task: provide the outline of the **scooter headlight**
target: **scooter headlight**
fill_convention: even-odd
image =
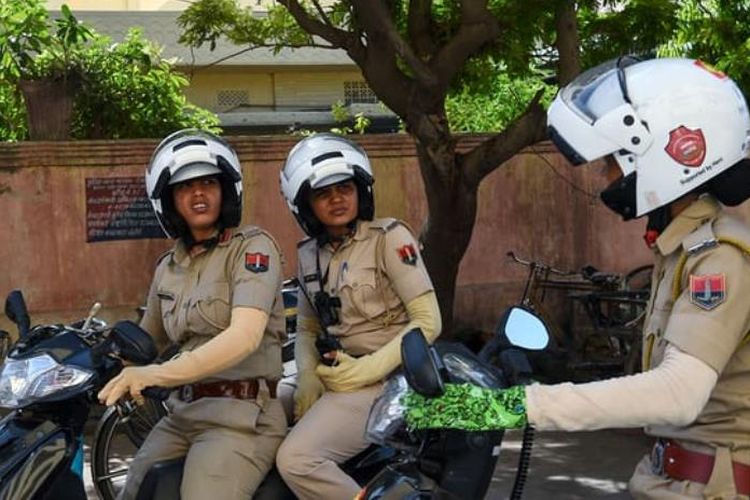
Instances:
[[[85,383],[92,378],[93,373],[78,367],[67,365],[62,365],[46,354],[24,359],[6,359],[0,374],[0,407],[17,408],[22,407],[59,392],[77,387]]]
[[[405,422],[404,418],[405,408],[401,401],[409,387],[403,374],[399,373],[389,378],[385,384],[382,392],[375,400],[371,408],[366,429],[366,439],[371,442],[382,445],[386,444],[386,439],[392,436],[400,429],[405,428]]]

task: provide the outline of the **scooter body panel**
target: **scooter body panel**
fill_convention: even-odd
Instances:
[[[18,413],[12,413],[0,422],[0,500],[42,499],[47,498],[86,499],[82,476],[82,442],[69,432],[49,420],[37,421],[25,421],[17,418]]]

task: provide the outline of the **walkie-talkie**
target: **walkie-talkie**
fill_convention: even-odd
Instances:
[[[338,310],[341,306],[341,302],[340,298],[330,296],[326,291],[317,291],[314,296],[314,306],[318,314],[321,326],[323,330],[316,339],[316,346],[323,364],[330,366],[334,363],[335,359],[329,359],[323,355],[327,353],[342,350],[343,348],[338,338],[328,332],[328,327],[338,324],[339,320]]]

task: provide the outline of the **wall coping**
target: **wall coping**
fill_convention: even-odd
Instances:
[[[25,141],[14,143],[0,144],[0,171],[31,167],[111,167],[121,165],[145,164],[149,161],[151,152],[158,143],[158,139],[125,139],[117,140],[45,141]],[[241,158],[264,161],[283,161],[290,149],[300,138],[296,136],[264,135],[266,136],[225,136],[234,147]],[[413,138],[406,134],[366,134],[352,137],[365,148],[371,158],[405,157],[416,157],[416,150]],[[460,149],[473,147],[493,135],[487,134],[457,134]],[[553,153],[557,151],[550,141],[544,141],[522,151],[518,154]],[[87,158],[81,158],[80,152],[83,148],[89,152]]]

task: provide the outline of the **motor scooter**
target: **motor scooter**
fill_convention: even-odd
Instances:
[[[419,330],[408,332],[402,340],[403,373],[392,376],[372,408],[367,425],[367,436],[371,441],[398,449],[400,454],[360,491],[357,500],[382,500],[440,498],[475,499],[484,497],[490,484],[500,451],[503,431],[469,431],[452,429],[412,430],[405,425],[402,399],[409,388],[426,397],[437,397],[444,392],[444,383],[470,383],[481,387],[498,389],[529,382],[533,374],[525,352],[545,349],[549,342],[548,331],[543,322],[529,310],[517,306],[508,309],[502,317],[494,339],[477,356],[461,344],[437,342],[430,347]],[[511,499],[521,498],[530,458],[533,429],[527,426]]]
[[[120,321],[111,328],[94,316],[101,305],[95,303],[86,319],[67,325],[58,324],[30,326],[30,320],[22,293],[16,290],[10,293],[5,303],[5,314],[17,325],[19,338],[11,347],[0,372],[0,406],[11,410],[0,422],[0,500],[47,499],[86,499],[83,478],[83,443],[84,427],[92,407],[97,404],[96,394],[122,367],[124,361],[136,364],[151,363],[157,354],[152,338],[131,321]]]

